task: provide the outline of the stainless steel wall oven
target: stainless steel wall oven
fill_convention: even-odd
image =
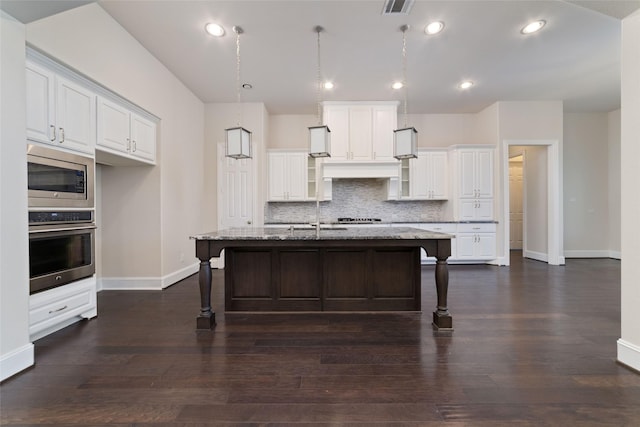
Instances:
[[[92,276],[95,272],[95,225],[92,211],[30,211],[29,216],[29,257],[30,279],[30,293],[32,294],[66,284],[79,279]]]

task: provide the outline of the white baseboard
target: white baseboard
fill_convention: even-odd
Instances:
[[[34,365],[34,344],[29,343],[0,357],[0,381],[3,381],[29,367]]]
[[[161,290],[197,272],[199,268],[199,262],[193,264],[162,277],[104,277],[98,278],[99,286],[99,290]]]
[[[620,338],[617,342],[617,361],[637,371],[640,371],[640,347],[624,340]]]
[[[195,273],[199,271],[199,261],[175,272],[169,274],[161,278],[161,282],[162,290],[172,285],[185,278],[190,276]]]
[[[533,251],[526,250],[522,252],[524,257],[544,262],[548,262],[548,254],[534,251]]]
[[[611,258],[611,251],[607,250],[564,250],[564,254],[566,258]]]
[[[621,260],[621,252],[619,251],[609,251],[609,257],[615,259]]]

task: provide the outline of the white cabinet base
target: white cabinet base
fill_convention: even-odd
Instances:
[[[94,276],[89,278],[79,280],[69,284],[34,294],[29,297],[29,330],[31,342],[36,340],[78,321],[84,318],[89,319],[97,316],[96,278]]]

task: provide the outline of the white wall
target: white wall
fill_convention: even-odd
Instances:
[[[101,169],[102,243],[102,284],[108,283],[108,287],[142,287],[159,288],[196,271],[197,263],[194,254],[194,246],[188,236],[203,230],[204,170],[203,154],[204,146],[204,105],[173,75],[97,4],[89,4],[27,25],[27,41],[48,54],[93,79],[160,118],[158,130],[157,166],[105,167]]]
[[[475,131],[476,127],[476,114],[419,114],[417,115],[408,115],[408,125],[414,127],[418,132],[418,146],[422,148],[441,147],[447,147],[452,145],[473,144],[484,143],[479,141]],[[399,113],[398,120],[398,126],[403,128],[404,124],[403,115]]]
[[[317,126],[318,124],[316,115],[269,115],[269,144],[266,148],[293,149],[308,149],[309,140],[309,133],[308,128],[311,126]]]
[[[621,186],[620,168],[621,158],[620,148],[621,142],[621,110],[616,110],[608,114],[608,175],[609,219],[609,256],[620,259],[621,248],[621,230],[620,226],[621,214],[621,194],[620,190]]]
[[[564,209],[565,229],[564,240],[566,257],[609,257],[609,162],[608,113],[581,113],[579,114],[565,114],[564,121]]]
[[[33,364],[34,351],[29,339],[29,310],[28,306],[29,290],[27,205],[26,157],[25,84],[25,26],[0,10],[0,113],[0,323],[0,382]]]
[[[640,48],[640,10],[623,20],[622,31],[622,61],[621,144],[621,245],[622,252],[621,275],[621,337],[618,341],[618,361],[640,371],[640,229],[637,222],[640,217],[640,192],[637,187],[640,182],[640,119]]]

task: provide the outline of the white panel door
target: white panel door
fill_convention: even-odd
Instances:
[[[484,197],[486,198],[493,197],[493,155],[492,150],[478,150],[476,153],[476,188],[478,191],[478,197]]]
[[[441,199],[439,200],[447,199],[448,193],[447,188],[448,184],[447,175],[447,152],[433,152],[428,154],[430,158],[429,161],[428,166],[430,170],[429,180],[430,184],[429,188],[430,192],[430,198],[433,199]]]
[[[324,123],[328,126],[331,133],[330,150],[331,148],[331,159],[336,160],[348,160],[349,144],[349,109],[345,106],[330,106],[324,108]]]
[[[98,135],[97,146],[109,148],[120,152],[127,153],[129,149],[130,139],[130,113],[127,109],[104,98],[98,98],[97,131]]]
[[[57,130],[55,127],[54,74],[51,72],[35,64],[27,63],[26,74],[26,128],[27,138],[37,141],[51,143],[55,141],[57,137]]]
[[[510,249],[522,250],[523,246],[523,220],[524,216],[523,211],[523,171],[522,162],[509,162],[509,177],[510,233]]]
[[[286,200],[286,186],[287,178],[286,173],[287,153],[268,153],[268,199],[272,201],[281,201]]]
[[[429,153],[421,152],[417,152],[417,158],[409,160],[410,165],[409,169],[410,175],[410,197],[415,198],[429,198],[429,180],[428,178],[430,174],[429,165]]]
[[[476,244],[475,242],[476,255],[478,258],[485,259],[492,259],[496,257],[496,237],[495,233],[488,233],[486,234],[477,234]]]
[[[460,181],[459,190],[459,197],[469,198],[476,197],[476,190],[475,167],[476,163],[475,159],[476,157],[474,151],[461,151],[459,154],[459,174],[458,176]]]
[[[131,112],[131,154],[137,157],[154,162],[156,159],[156,124]]]
[[[308,159],[307,161],[308,153],[289,153],[288,156],[287,168],[288,172],[288,200],[297,200],[301,201],[307,199],[307,175]]]
[[[384,161],[393,161],[393,143],[394,145],[393,132],[397,126],[397,110],[396,106],[374,106],[372,110],[373,126],[372,142],[373,160]]]
[[[349,110],[349,138],[350,160],[372,160],[372,107],[351,106]]]
[[[254,222],[253,213],[253,201],[254,197],[253,178],[255,159],[234,159],[223,156],[225,152],[224,144],[220,143],[218,147],[218,221],[220,229],[251,226]]]
[[[58,142],[64,147],[93,154],[95,149],[96,133],[96,98],[95,94],[76,84],[61,77],[57,77],[56,94],[56,122],[58,129]]]

